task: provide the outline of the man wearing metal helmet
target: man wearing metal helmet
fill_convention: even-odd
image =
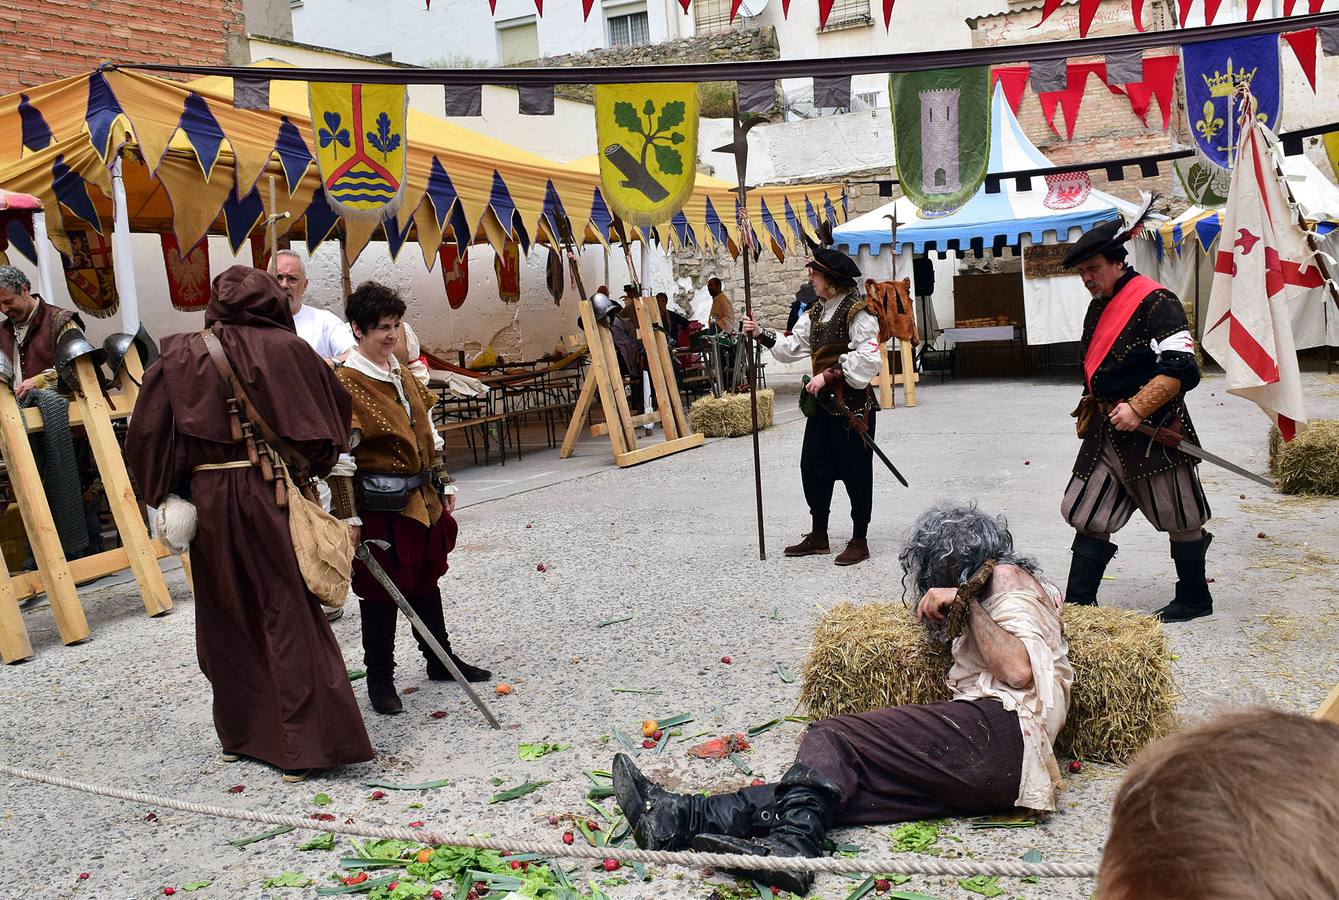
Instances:
[[[816,398],[839,387],[846,393],[845,406],[865,418],[871,440],[875,434],[875,402],[869,383],[880,371],[878,319],[866,310],[864,296],[855,288],[862,274],[852,259],[836,249],[818,247],[808,264],[810,282],[818,299],[796,322],[791,334],[780,336],[759,326],[755,319],[745,316],[742,329],[770,349],[776,359],[784,363],[810,358],[813,376],[804,389]],[[811,514],[811,531],[798,543],[785,548],[785,555],[794,557],[829,553],[828,524],[831,499],[836,481],[844,483],[851,503],[852,536],[846,548],[834,560],[837,565],[852,565],[869,558],[867,531],[872,511],[873,472],[871,451],[843,416],[820,404],[807,420],[800,466],[804,492]]]
[[[1062,514],[1076,532],[1065,600],[1070,603],[1094,604],[1105,568],[1118,549],[1109,537],[1127,523],[1136,507],[1157,530],[1168,534],[1177,576],[1174,599],[1157,613],[1165,621],[1183,621],[1212,613],[1212,601],[1205,573],[1205,555],[1212,536],[1203,529],[1211,513],[1194,466],[1198,461],[1135,430],[1144,422],[1180,431],[1190,442],[1198,442],[1183,397],[1201,380],[1185,310],[1173,292],[1126,266],[1126,244],[1139,224],[1127,228],[1120,220],[1095,227],[1076,242],[1063,264],[1077,272],[1092,296],[1081,337],[1085,392],[1074,414],[1082,443],[1062,503]]]

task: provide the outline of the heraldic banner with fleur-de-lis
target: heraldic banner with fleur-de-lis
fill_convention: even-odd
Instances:
[[[395,211],[404,192],[407,155],[407,91],[404,85],[384,85],[313,82],[309,84],[309,101],[316,155],[327,201],[336,211],[347,217],[366,220],[379,220]]]
[[[604,199],[615,214],[632,226],[647,227],[666,223],[679,211],[694,189],[697,162],[698,112],[696,86],[691,83],[642,83],[614,85],[596,85],[594,92],[599,165]]]
[[[1247,84],[1256,103],[1257,117],[1266,127],[1275,130],[1280,117],[1281,101],[1278,36],[1273,33],[1259,36],[1187,44],[1182,48],[1183,68],[1187,97],[1186,108],[1191,133],[1199,150],[1209,162],[1224,169],[1231,169],[1231,158],[1241,131],[1237,118],[1237,104],[1232,97],[1237,84]]]

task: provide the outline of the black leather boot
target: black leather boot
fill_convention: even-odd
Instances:
[[[492,676],[491,671],[467,664],[454,653],[444,623],[444,616],[440,592],[429,596],[410,600],[410,604],[468,682],[476,683],[489,680]],[[433,681],[455,681],[454,676],[441,662],[421,635],[415,629],[414,636],[427,663],[426,670],[428,678]]]
[[[1173,601],[1156,613],[1163,622],[1175,622],[1186,621],[1212,614],[1212,597],[1208,587],[1206,575],[1206,560],[1207,550],[1212,540],[1212,534],[1206,531],[1198,541],[1170,542],[1170,551],[1178,577]]]
[[[398,609],[393,605],[360,600],[361,628],[364,651],[364,662],[367,672],[367,689],[369,700],[375,711],[381,714],[394,714],[402,711],[403,706],[393,681],[393,674],[395,666],[394,648]]]
[[[774,801],[776,785],[751,786],[732,793],[708,796],[672,793],[654,784],[642,774],[628,755],[620,753],[615,758],[612,771],[616,799],[630,826],[637,845],[642,849],[659,850],[685,850],[696,835],[710,833],[745,837],[768,834],[775,821]]]
[[[1103,575],[1108,564],[1117,551],[1117,546],[1108,541],[1076,533],[1071,549],[1073,554],[1064,599],[1066,604],[1087,605],[1097,605],[1097,593]]]
[[[804,536],[800,542],[784,548],[783,555],[787,557],[799,557],[811,555],[821,555],[830,553],[830,546],[826,530],[814,530]]]
[[[693,839],[692,846],[697,852],[732,853],[759,856],[819,857],[825,836],[832,825],[840,797],[840,788],[816,770],[797,762],[783,777],[777,786],[775,806],[775,825],[765,838],[744,838],[714,834],[702,834]],[[810,872],[748,870],[742,864],[737,874],[793,894],[805,895],[812,886],[815,876]]]

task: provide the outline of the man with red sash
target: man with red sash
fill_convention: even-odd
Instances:
[[[1201,381],[1185,310],[1173,292],[1126,266],[1126,242],[1134,230],[1117,221],[1095,227],[1076,242],[1063,264],[1081,276],[1092,297],[1081,338],[1085,392],[1074,414],[1082,442],[1062,504],[1062,514],[1076,532],[1065,600],[1070,603],[1094,604],[1105,568],[1118,549],[1109,537],[1127,523],[1136,507],[1157,530],[1168,534],[1177,576],[1174,599],[1157,613],[1164,622],[1183,621],[1211,614],[1212,602],[1205,573],[1205,555],[1212,537],[1203,527],[1212,515],[1195,469],[1198,461],[1135,430],[1143,422],[1180,431],[1190,442],[1199,443],[1183,397]]]

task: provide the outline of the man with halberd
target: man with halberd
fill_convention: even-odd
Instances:
[[[1075,531],[1066,602],[1095,605],[1103,573],[1118,547],[1109,539],[1138,509],[1155,529],[1168,534],[1177,577],[1173,600],[1157,612],[1163,622],[1183,621],[1211,614],[1212,603],[1205,572],[1205,556],[1212,536],[1202,528],[1212,515],[1196,471],[1197,460],[1137,430],[1143,423],[1180,432],[1188,441],[1198,443],[1184,397],[1201,381],[1184,307],[1171,291],[1126,265],[1126,246],[1143,217],[1142,213],[1130,228],[1118,220],[1095,227],[1077,241],[1063,263],[1081,277],[1092,298],[1085,319],[1081,345],[1085,391],[1074,415],[1082,442],[1062,504],[1062,514]]]
[[[797,320],[791,334],[779,335],[761,327],[754,318],[744,317],[742,329],[768,348],[780,363],[809,359],[813,375],[804,389],[820,402],[807,420],[800,464],[803,490],[811,515],[811,531],[798,543],[784,548],[787,557],[829,554],[828,524],[832,494],[837,481],[844,483],[851,503],[852,536],[845,549],[833,561],[838,565],[852,565],[869,558],[867,532],[872,512],[873,476],[873,453],[844,416],[823,396],[839,392],[848,408],[865,419],[871,441],[875,431],[875,399],[869,383],[880,373],[879,322],[866,308],[866,299],[856,288],[861,274],[855,262],[837,249],[818,247],[808,265],[810,283],[819,299]]]

